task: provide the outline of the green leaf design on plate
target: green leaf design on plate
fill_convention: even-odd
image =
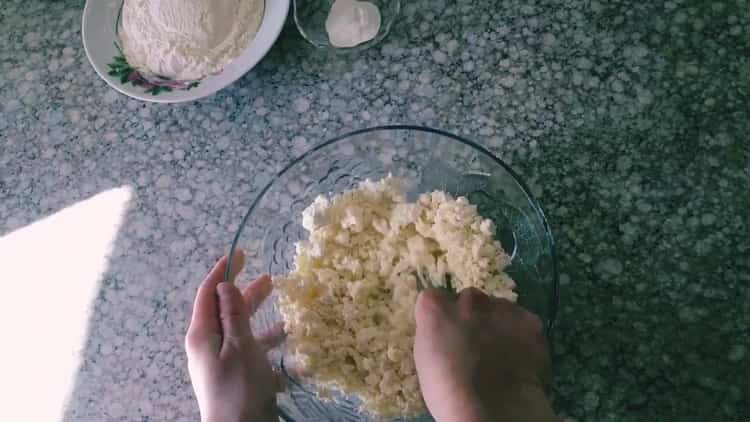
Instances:
[[[173,89],[171,87],[165,86],[157,86],[155,85],[145,90],[147,91],[144,91],[153,95],[157,95],[162,92],[171,92]]]
[[[198,86],[200,81],[185,82],[173,81],[166,81],[162,84],[157,82],[150,81],[143,76],[137,69],[129,65],[124,55],[120,55],[113,57],[113,62],[108,64],[108,75],[118,78],[121,84],[125,84],[130,83],[134,86],[143,87],[145,92],[155,96],[165,92],[171,92],[176,89],[180,89],[189,90]]]

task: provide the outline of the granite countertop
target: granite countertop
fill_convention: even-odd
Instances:
[[[562,288],[561,311],[554,337],[553,395],[556,409],[570,421],[750,421],[750,228],[750,4],[747,0],[595,1],[589,0],[405,1],[403,15],[384,44],[356,56],[326,57],[309,48],[290,25],[263,63],[235,84],[206,100],[176,105],[149,104],[126,98],[101,82],[86,59],[79,34],[83,0],[4,0],[0,13],[0,244],[36,222],[105,192],[128,197],[94,292],[84,345],[74,350],[49,349],[82,359],[65,402],[64,421],[150,421],[197,420],[197,410],[188,379],[182,341],[196,287],[210,265],[225,252],[249,201],[280,167],[312,145],[349,130],[381,124],[409,123],[438,127],[475,139],[496,152],[525,178],[544,205],[558,242]],[[53,281],[75,288],[76,279],[46,280],[33,268],[26,281],[37,287]],[[69,239],[48,258],[78,251],[80,239]],[[23,300],[4,294],[4,302]]]

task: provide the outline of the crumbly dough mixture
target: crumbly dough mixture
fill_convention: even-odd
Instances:
[[[318,385],[357,395],[363,400],[363,410],[380,417],[408,416],[426,411],[418,384],[412,352],[415,332],[414,310],[417,294],[415,274],[418,270],[438,284],[445,284],[448,274],[456,291],[473,286],[491,295],[515,301],[514,283],[504,270],[511,260],[494,237],[494,223],[480,216],[465,197],[454,198],[442,191],[422,194],[416,203],[408,203],[398,179],[390,177],[376,182],[365,181],[356,188],[330,198],[319,196],[303,213],[302,222],[310,237],[296,245],[296,268],[288,275],[276,278],[275,283],[280,295],[279,305],[288,332],[291,351]]]

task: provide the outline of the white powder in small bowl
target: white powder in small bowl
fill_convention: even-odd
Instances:
[[[371,40],[376,37],[380,29],[381,23],[381,14],[379,8],[373,3],[368,1],[348,0],[336,0],[332,6],[325,23],[326,30],[331,44],[335,47],[344,48],[353,47]]]

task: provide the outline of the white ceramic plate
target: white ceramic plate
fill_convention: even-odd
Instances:
[[[88,0],[83,13],[82,26],[82,35],[84,47],[89,60],[100,77],[116,90],[131,97],[147,101],[167,103],[181,102],[195,100],[212,94],[229,85],[241,77],[258,63],[270,49],[282,30],[290,5],[290,0],[265,0],[264,16],[257,34],[240,56],[227,65],[219,74],[207,76],[191,89],[176,89],[158,92],[155,96],[142,86],[137,86],[130,82],[122,83],[119,75],[110,75],[110,64],[115,63],[115,57],[122,56],[115,43],[119,41],[115,32],[118,15],[124,0]]]

